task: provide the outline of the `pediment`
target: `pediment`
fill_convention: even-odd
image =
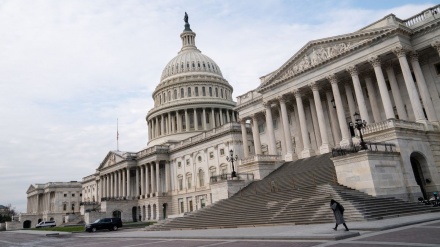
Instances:
[[[36,189],[34,185],[31,184],[27,190],[26,193],[28,194],[35,190]]]
[[[357,49],[379,38],[391,33],[396,28],[387,27],[373,30],[364,30],[349,34],[311,41],[309,42],[296,53],[284,64],[278,69],[270,74],[270,76],[266,77],[258,89],[258,91],[262,91],[273,84],[275,84],[295,76],[309,70],[320,66],[336,58],[352,52]]]
[[[98,169],[104,169],[102,168],[110,167],[124,160],[123,156],[117,152],[113,151],[109,151],[109,152],[101,163],[101,164]]]

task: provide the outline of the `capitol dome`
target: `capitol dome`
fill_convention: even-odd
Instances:
[[[161,144],[172,143],[178,142],[199,134],[202,132],[217,128],[225,124],[237,121],[237,113],[233,110],[236,105],[232,97],[233,88],[223,76],[219,66],[209,57],[203,54],[197,48],[195,44],[196,33],[192,31],[186,17],[185,22],[185,29],[180,35],[182,42],[182,46],[177,56],[170,60],[163,70],[159,83],[153,93],[154,106],[147,114],[146,119],[148,123],[149,133],[149,146]]]

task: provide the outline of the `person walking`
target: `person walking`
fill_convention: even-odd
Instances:
[[[336,224],[334,228],[333,228],[336,232],[337,230],[338,225],[343,224],[345,228],[345,231],[350,231],[345,223],[345,221],[343,215],[344,211],[344,207],[339,203],[336,201],[332,199],[331,198],[330,206],[333,211],[336,220]]]

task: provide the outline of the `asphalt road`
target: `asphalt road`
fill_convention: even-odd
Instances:
[[[224,240],[220,239],[204,240],[153,239],[145,238],[108,238],[113,232],[106,231],[99,233],[99,237],[91,237],[93,233],[82,233],[52,236],[14,232],[0,232],[0,247],[19,247],[17,246],[36,247],[44,246],[51,247],[112,247],[140,247],[144,246],[177,247],[206,247],[210,246],[245,247],[306,247],[313,246],[320,247],[329,246],[352,247],[393,247],[414,246],[429,247],[440,246],[440,221],[434,221],[382,231],[369,231],[361,232],[361,236],[336,241],[322,240],[254,240]],[[119,233],[130,232],[129,230],[122,230],[117,232]]]

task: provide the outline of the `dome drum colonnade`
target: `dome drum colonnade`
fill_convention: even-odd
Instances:
[[[279,104],[281,109],[281,119],[283,124],[286,147],[286,155],[290,155],[293,151],[286,107],[286,99],[295,98],[299,121],[303,146],[301,153],[302,158],[310,157],[315,152],[311,148],[311,144],[307,128],[303,103],[305,92],[312,90],[313,97],[309,97],[312,115],[316,115],[317,122],[313,121],[315,135],[319,146],[319,154],[330,152],[331,145],[329,141],[329,135],[333,136],[336,146],[346,146],[352,144],[352,139],[348,126],[342,98],[339,86],[339,78],[346,72],[350,74],[351,83],[344,83],[350,118],[357,111],[351,87],[354,87],[355,97],[361,117],[369,124],[382,121],[378,102],[382,102],[382,104],[386,119],[394,119],[395,115],[386,83],[380,57],[388,54],[381,54],[374,56],[370,56],[363,61],[345,67],[345,71],[338,71],[329,75],[322,79],[310,82],[307,87],[297,88],[269,100],[263,101],[264,110],[242,118],[242,125],[249,118],[252,122],[252,129],[255,146],[255,154],[261,154],[261,143],[258,131],[258,115],[262,113],[265,115],[265,122],[267,126],[267,135],[269,155],[276,155],[276,149],[275,136],[273,128],[272,107],[273,103]],[[426,125],[428,129],[432,129],[432,124],[439,126],[439,122],[418,59],[418,54],[409,46],[402,44],[396,44],[387,53],[393,53],[401,69],[411,106],[414,113],[414,119],[408,119],[396,78],[393,63],[388,63],[385,70],[388,78],[399,118],[403,120],[412,120]],[[364,68],[366,62],[373,68],[374,72],[361,73],[367,87],[373,117],[370,116],[360,81],[358,68],[361,63]],[[327,108],[330,118],[331,128],[329,129],[325,121],[325,113],[321,103],[322,88],[328,87],[329,83],[332,89],[324,91],[328,102],[334,100],[336,113],[331,105]],[[375,98],[373,79],[375,77],[379,89],[380,101]],[[412,77],[407,55],[409,55],[416,81]],[[440,53],[440,42],[435,42],[431,44]],[[247,139],[247,133],[242,131],[243,140]],[[249,152],[245,149],[245,156],[249,156]],[[420,99],[417,89],[420,93]],[[423,109],[426,113],[426,119]]]

